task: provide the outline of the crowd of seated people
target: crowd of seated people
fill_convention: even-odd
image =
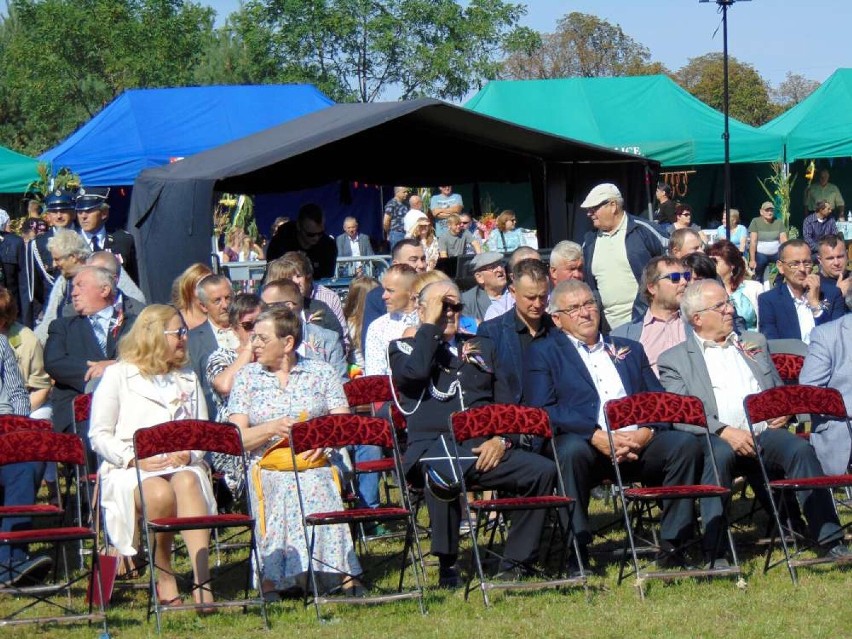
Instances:
[[[848,341],[851,302],[844,241],[833,235],[820,238],[815,250],[801,239],[778,242],[772,278],[764,284],[743,255],[743,245],[721,239],[708,246],[679,206],[668,238],[654,224],[627,212],[617,185],[600,184],[582,202],[592,226],[581,244],[566,240],[555,244],[546,263],[536,249],[515,245],[514,213],[507,211],[500,225],[505,252],[482,250],[480,239],[461,222],[461,198],[444,186],[426,215],[402,186],[385,208],[386,236],[395,238],[391,265],[378,281],[357,271],[345,300],[313,279],[329,273],[327,249],[352,257],[371,255],[372,248],[351,217],[344,222],[344,235],[327,243],[320,207],[308,206],[272,240],[264,283],[250,292],[202,264],[191,264],[174,280],[172,305],[148,305],[131,276],[136,270],[89,232],[92,202],[81,203],[88,226],[76,228],[74,199],[64,193],[47,203],[52,229],[30,239],[26,247],[44,291],[42,300],[22,299],[35,332],[18,321],[20,293],[0,289],[0,413],[49,417],[58,432],[76,432],[85,439],[93,467],[100,468],[105,531],[119,554],[134,555],[140,543],[136,523],[141,503],[158,516],[213,513],[217,505],[207,467],[220,472],[219,507],[249,499],[258,521],[260,588],[269,602],[305,592],[307,551],[293,473],[261,467],[264,455],[288,437],[292,424],[322,415],[349,413],[342,383],[360,374],[390,376],[409,429],[402,467],[412,485],[426,486],[425,499],[431,522],[431,550],[439,562],[438,586],[460,587],[459,563],[460,501],[431,493],[429,478],[442,470],[429,461],[447,447],[447,419],[452,412],[497,402],[545,409],[556,435],[553,450],[501,435],[463,443],[465,476],[480,487],[526,496],[551,494],[559,464],[568,494],[578,502],[572,519],[584,565],[594,539],[588,516],[592,488],[613,475],[603,407],[606,401],[653,390],[698,396],[704,404],[720,478],[729,487],[737,475],[754,476],[755,448],[742,407],[743,396],[782,384],[769,356],[776,348],[806,354],[801,382],[835,388],[852,398],[852,358]],[[696,435],[666,424],[618,432],[613,441],[629,479],[661,486],[710,480],[709,452]],[[810,441],[791,435],[786,417],[762,426],[756,442],[777,476],[804,477],[847,472],[852,446],[843,422],[816,420]],[[135,459],[133,432],[156,423],[188,417],[233,422],[241,432],[251,469],[247,486],[225,455],[205,459],[188,450],[157,459]],[[307,453],[303,481],[310,508],[330,511],[343,508],[340,478],[351,474],[352,464],[384,456],[375,446]],[[347,526],[325,526],[317,538],[318,574],[330,585],[359,593],[359,565],[351,532]],[[530,511],[512,516],[499,573],[510,580],[526,576],[538,560],[543,514]],[[849,559],[828,489],[798,492],[803,528],[827,556]],[[675,502],[663,504],[661,563],[672,563],[697,525],[691,504]],[[55,483],[55,470],[35,464],[16,474],[0,470],[5,505],[32,503],[43,478]],[[8,545],[0,547],[0,580],[42,579],[51,560]],[[183,533],[191,554],[197,604],[210,602],[207,530]],[[164,606],[182,600],[170,569],[171,537],[162,533],[155,562],[161,568],[157,595]],[[438,269],[431,253],[463,255],[469,247],[473,286],[465,291]],[[701,501],[707,559],[719,565],[720,503]],[[356,485],[361,508],[379,506],[378,476],[367,476]],[[75,396],[94,393],[90,423],[76,423],[71,408]],[[0,524],[7,531],[26,522],[7,517]],[[143,472],[142,495],[136,487],[136,466]],[[233,252],[245,243],[234,235]]]

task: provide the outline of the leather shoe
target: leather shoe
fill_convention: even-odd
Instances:
[[[508,581],[510,582],[519,581],[530,576],[531,575],[531,571],[521,564],[513,564],[502,566],[499,572],[494,577],[494,581]]]
[[[682,550],[670,541],[664,540],[660,544],[660,548],[656,555],[655,560],[658,568],[663,569],[676,569],[683,568],[685,563]]]
[[[0,575],[0,587],[7,587],[15,585],[36,585],[42,582],[48,575],[53,565],[53,561],[49,556],[43,555],[39,555],[12,565],[11,569],[3,571]]]
[[[838,542],[826,551],[824,557],[838,561],[852,561],[852,548],[842,542]]]
[[[438,587],[442,589],[456,590],[463,586],[462,580],[459,572],[457,566],[451,566],[447,568],[439,568],[439,574]]]

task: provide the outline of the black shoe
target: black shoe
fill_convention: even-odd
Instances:
[[[503,564],[494,577],[495,581],[515,582],[531,576],[531,570],[522,564]]]
[[[586,546],[580,546],[580,554],[578,559],[577,554],[572,552],[568,562],[568,577],[573,579],[580,578],[589,574],[591,570],[588,550]]]
[[[836,543],[825,551],[824,557],[837,561],[848,562],[852,562],[852,549],[841,541]]]
[[[439,568],[439,574],[438,587],[442,589],[456,590],[463,586],[463,582],[457,567],[455,565],[447,568]]]
[[[672,542],[663,539],[660,544],[660,548],[655,557],[655,562],[660,569],[679,569],[685,567],[685,561],[682,550]]]
[[[27,586],[40,584],[46,578],[53,566],[53,561],[49,556],[43,555],[38,555],[13,565],[10,571],[9,569],[0,580],[6,586],[16,585]]]

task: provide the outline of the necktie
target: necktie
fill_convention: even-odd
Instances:
[[[97,252],[101,250],[100,243],[97,235],[93,235],[91,238],[91,243],[93,252]]]

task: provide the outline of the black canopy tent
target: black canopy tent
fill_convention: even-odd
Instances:
[[[280,193],[343,180],[376,184],[459,184],[483,181],[531,183],[539,241],[546,245],[581,234],[586,226],[585,217],[572,215],[589,188],[599,181],[614,181],[622,187],[630,210],[641,211],[647,204],[647,174],[658,166],[649,160],[539,132],[429,98],[405,102],[335,105],[163,167],[145,170],[135,181],[129,213],[129,227],[140,250],[140,286],[151,301],[168,300],[172,281],[189,263],[209,260],[213,227],[213,192],[250,193]]]

